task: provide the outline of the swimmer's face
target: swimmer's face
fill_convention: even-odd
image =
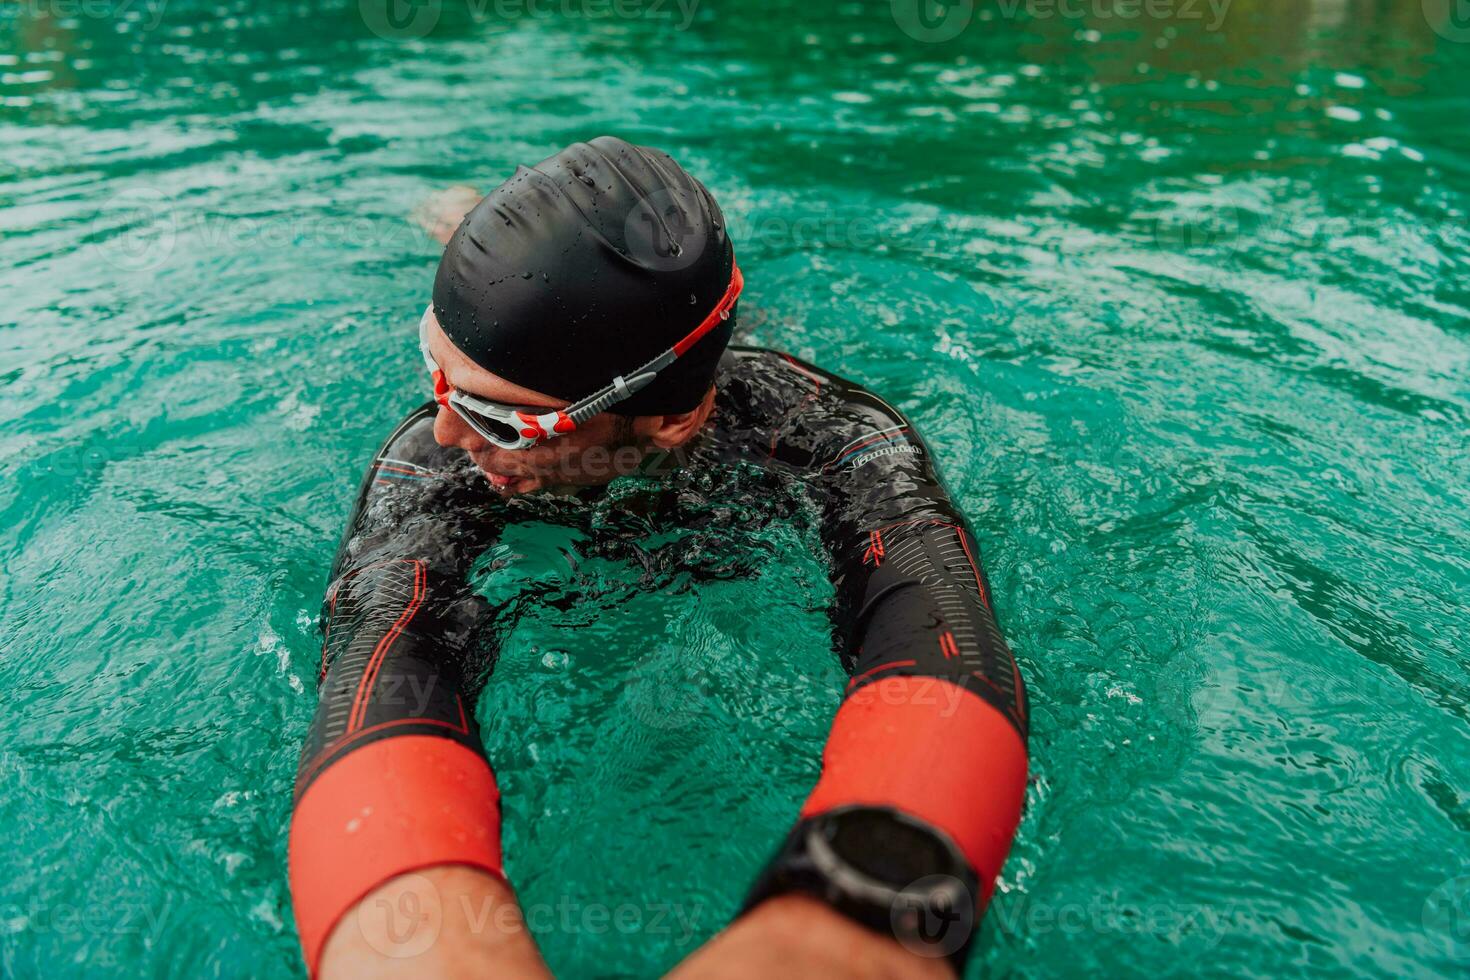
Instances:
[[[693,438],[710,414],[714,392],[712,388],[698,409],[677,415],[626,417],[604,412],[582,423],[575,431],[524,450],[503,450],[482,437],[454,411],[440,405],[433,429],[439,445],[464,449],[499,493],[505,496],[541,490],[568,490],[581,486],[599,485],[636,471],[647,453],[675,449]],[[470,360],[445,335],[431,312],[428,332],[430,352],[451,387],[488,400],[548,410],[564,408],[569,402],[513,384]]]

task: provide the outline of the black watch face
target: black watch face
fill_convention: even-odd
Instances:
[[[875,929],[889,933],[910,951],[926,957],[951,957],[968,947],[977,923],[978,881],[963,856],[944,834],[899,811],[880,807],[852,807],[833,811],[815,818],[811,827],[821,842],[812,841],[811,855],[829,891],[828,898],[835,906]]]
[[[871,808],[855,808],[830,814],[821,829],[833,851],[856,871],[899,890],[925,876],[939,874],[955,874],[956,856],[946,842],[931,830],[890,810]]]

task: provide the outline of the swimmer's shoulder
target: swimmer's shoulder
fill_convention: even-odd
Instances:
[[[462,454],[458,449],[441,447],[435,440],[433,429],[438,408],[433,401],[428,401],[409,412],[395,427],[383,442],[374,460],[374,469],[406,466],[417,471],[435,472],[451,469]]]
[[[740,439],[762,441],[768,456],[803,465],[855,439],[903,431],[914,442],[920,441],[907,418],[879,395],[864,386],[781,350],[749,346],[730,346],[722,360],[716,377],[717,399],[716,426],[732,441]]]
[[[716,376],[717,390],[755,388],[781,391],[793,397],[805,398],[813,391],[832,384],[847,386],[852,384],[840,378],[784,351],[772,348],[743,345],[730,345],[722,357]]]
[[[777,402],[792,401],[807,404],[818,398],[834,397],[841,399],[868,394],[864,386],[779,349],[744,345],[731,345],[722,358],[716,377],[717,392],[722,400],[729,394],[733,401],[761,403],[761,407],[767,411]]]
[[[349,532],[382,502],[404,500],[403,491],[443,482],[440,478],[463,468],[467,457],[459,449],[442,447],[435,441],[433,429],[438,407],[429,400],[407,413],[388,434],[377,450],[362,479],[353,518],[349,523]]]

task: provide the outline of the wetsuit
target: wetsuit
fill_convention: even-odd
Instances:
[[[976,871],[985,904],[1015,831],[1025,785],[1027,713],[1022,680],[998,629],[974,537],[944,490],[928,447],[903,415],[867,390],[782,353],[731,347],[718,364],[716,412],[680,462],[685,473],[746,460],[782,480],[798,481],[818,506],[835,585],[836,646],[851,677],[824,753],[822,776],[801,811],[805,817],[851,803],[886,805],[917,817],[949,834]],[[369,469],[335,564],[326,600],[320,699],[298,769],[290,848],[290,871],[297,921],[309,968],[315,974],[323,944],[335,922],[363,896],[395,875],[438,864],[466,864],[501,876],[498,795],[474,722],[474,698],[489,672],[503,615],[466,584],[470,566],[518,510],[495,497],[462,452],[434,444],[434,405],[412,411],[386,441]]]

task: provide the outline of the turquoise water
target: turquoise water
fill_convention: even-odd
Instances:
[[[437,251],[405,218],[433,190],[464,180],[485,187],[570,141],[607,131],[668,149],[709,184],[730,216],[747,282],[743,338],[782,347],[873,385],[921,423],[984,547],[1002,621],[1032,689],[1034,785],[973,975],[1459,976],[1470,962],[1470,637],[1462,602],[1470,586],[1470,27],[1443,1],[1202,4],[955,4],[947,18],[898,4],[699,3],[689,19],[673,4],[420,5],[433,24],[353,5],[30,0],[0,6],[0,582],[0,782],[0,975],[286,977],[300,972],[283,865],[292,771],[314,700],[316,608],[356,481],[382,434],[424,392],[411,340]],[[561,600],[528,608],[479,712],[505,795],[508,862],[551,965],[563,976],[649,976],[669,967],[722,924],[808,788],[841,681],[820,612],[831,591],[800,521],[737,535],[739,574],[700,584],[599,560],[568,577],[565,528],[525,528],[498,558]],[[599,605],[576,604],[591,576]]]

